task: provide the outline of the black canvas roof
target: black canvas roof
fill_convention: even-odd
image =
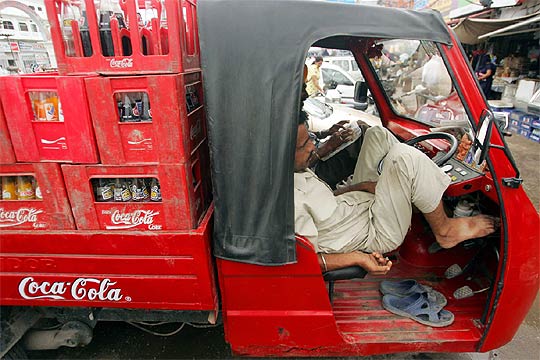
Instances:
[[[214,252],[217,257],[257,264],[276,265],[295,262],[293,178],[293,162],[304,60],[309,47],[313,45],[347,49],[347,38],[354,37],[392,38],[428,40],[451,44],[449,32],[440,14],[433,11],[418,12],[401,9],[317,1],[297,0],[198,0],[198,17],[205,97],[210,144],[215,205],[214,234]]]

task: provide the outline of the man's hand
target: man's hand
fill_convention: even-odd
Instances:
[[[339,188],[334,191],[334,195],[336,196],[352,191],[363,191],[375,194],[375,191],[377,182],[372,182],[366,181],[368,182],[363,182]]]
[[[335,124],[326,131],[327,136],[334,134],[336,132],[343,130],[345,130],[345,125],[349,123],[346,119]]]
[[[359,266],[366,270],[369,274],[376,275],[384,275],[389,272],[392,266],[392,262],[377,252],[370,253],[370,254],[359,251],[352,251],[354,252],[339,254],[320,254],[319,259],[319,263],[323,271],[327,271],[334,270],[351,266]],[[326,269],[324,269],[324,264],[322,261],[321,257],[324,257],[326,264]]]
[[[383,275],[387,274],[390,270],[392,266],[392,262],[387,258],[383,257],[380,253],[374,252],[370,254],[365,253],[357,251],[353,253],[358,254],[359,265],[366,270],[369,274],[374,275]]]

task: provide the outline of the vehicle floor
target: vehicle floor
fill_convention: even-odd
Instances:
[[[419,267],[402,259],[398,255],[394,262],[391,272],[385,276],[368,276],[362,279],[335,282],[333,309],[337,325],[340,331],[353,343],[404,343],[413,342],[417,343],[430,342],[474,343],[482,337],[480,321],[487,300],[488,292],[479,293],[465,299],[454,299],[453,292],[458,288],[469,283],[474,288],[473,282],[463,276],[449,280],[444,277],[444,272],[448,266],[430,267]],[[444,307],[455,315],[455,322],[449,326],[440,328],[427,326],[407,318],[399,316],[389,312],[382,307],[382,296],[379,290],[379,283],[384,280],[402,280],[405,279],[414,279],[423,284],[428,285],[444,294],[449,303]]]

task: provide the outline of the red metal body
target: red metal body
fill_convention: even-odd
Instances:
[[[100,44],[100,31],[98,26],[97,10],[93,0],[84,0],[86,11],[86,19],[82,22],[87,24],[92,51],[91,56],[84,56],[83,46],[81,38],[81,30],[77,21],[73,21],[71,30],[74,46],[74,55],[68,57],[62,35],[61,0],[46,0],[45,4],[50,25],[52,38],[59,71],[63,75],[98,73],[105,74],[136,74],[177,73],[199,68],[199,55],[198,32],[196,18],[196,0],[165,0],[164,5],[166,16],[166,25],[155,17],[150,27],[142,27],[137,24],[138,14],[137,8],[144,8],[145,1],[127,0],[122,2],[124,17],[130,29],[120,29],[117,20],[111,21],[111,30],[114,47],[114,56],[103,56]],[[127,37],[131,44],[132,54],[124,56],[122,50],[122,37]],[[146,43],[147,55],[143,54],[143,36]],[[161,6],[155,10],[161,16]]]
[[[204,193],[205,188],[201,176],[201,160],[197,152],[188,163],[173,165],[115,166],[99,166],[63,165],[62,169],[76,222],[78,229],[93,230],[178,230],[196,228],[208,204],[209,194]],[[95,197],[91,182],[92,178],[157,178],[161,187],[162,202],[98,202]]]
[[[166,163],[170,164],[188,161],[206,137],[205,117],[202,101],[201,72],[191,72],[182,74],[133,77],[96,77],[87,79],[86,85],[102,164],[115,164]],[[120,122],[115,94],[121,98],[126,93],[146,93],[151,107],[151,121],[129,122]],[[189,111],[185,99],[191,89],[195,92],[199,105]]]
[[[75,223],[71,211],[71,207],[68,201],[63,179],[59,164],[49,163],[36,163],[32,164],[22,164],[0,165],[0,177],[17,176],[26,175],[34,177],[39,185],[42,193],[42,200],[0,200],[0,238],[9,238],[5,231],[16,230],[66,230],[75,229]],[[2,252],[7,249],[2,247]]]
[[[43,306],[75,306],[154,309],[204,310],[217,312],[218,301],[210,250],[211,217],[213,212],[210,208],[198,228],[192,230],[155,233],[71,231],[39,233],[20,231],[4,233],[0,237],[1,258],[0,262],[2,305]]]
[[[7,164],[14,163],[16,160],[12,145],[4,113],[3,108],[1,101],[0,102],[0,164]]]
[[[4,103],[9,104],[5,109],[6,118],[17,160],[21,162],[31,162],[48,161],[82,163],[97,163],[99,159],[85,90],[84,77],[77,76],[37,75],[5,76],[0,83],[0,95]],[[51,106],[62,105],[52,110],[56,113],[63,114],[63,119],[59,116],[53,121],[38,120],[35,108],[29,94],[35,95],[49,93],[54,94],[57,100]]]

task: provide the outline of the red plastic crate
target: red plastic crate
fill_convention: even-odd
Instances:
[[[98,163],[99,159],[85,89],[84,77],[80,76],[35,75],[7,76],[0,84],[0,95],[4,104],[9,104],[5,109],[6,119],[17,161],[24,162],[54,161],[61,162],[86,163]],[[56,95],[53,99],[45,99],[47,110],[42,107],[37,111],[31,97],[47,94]],[[50,112],[55,121],[49,121],[37,120],[43,116],[44,111],[48,117]]]
[[[22,176],[24,175],[33,176],[36,180],[41,190],[42,200],[0,200],[0,237],[2,230],[25,230],[29,229],[42,230],[64,230],[75,229],[75,223],[72,214],[59,164],[49,163],[36,163],[32,164],[22,164],[0,165],[0,177]]]
[[[198,32],[196,9],[196,0],[154,0],[150,1],[138,0],[106,0],[116,5],[117,13],[122,14],[121,21],[108,15],[110,24],[100,30],[98,24],[103,19],[101,10],[96,8],[93,0],[84,0],[80,2],[70,2],[70,8],[64,0],[44,0],[51,29],[51,34],[60,73],[64,75],[96,73],[107,74],[132,74],[177,73],[200,68]],[[151,9],[146,9],[145,4],[152,4]],[[98,20],[98,10],[100,15]]]
[[[202,98],[201,71],[172,75],[125,77],[95,77],[86,79],[86,86],[101,160],[103,164],[116,165],[154,163],[171,164],[188,161],[197,148],[206,139],[206,124]],[[132,105],[130,100],[125,97],[130,94],[145,95],[148,99],[151,115],[151,121],[125,122],[121,119],[125,114]],[[199,105],[192,108],[187,102],[193,103],[195,98]],[[190,96],[190,91],[194,92],[195,96]],[[185,95],[189,98],[194,100],[187,101]]]
[[[16,161],[7,126],[5,116],[3,110],[2,104],[0,101],[0,164],[8,164],[15,163]]]
[[[114,166],[61,165],[67,187],[78,229],[93,230],[101,229],[106,230],[184,230],[196,228],[206,208],[201,177],[200,161],[197,153],[190,162],[174,165]],[[100,202],[96,201],[91,181],[100,178],[157,178],[161,187],[162,202]]]

